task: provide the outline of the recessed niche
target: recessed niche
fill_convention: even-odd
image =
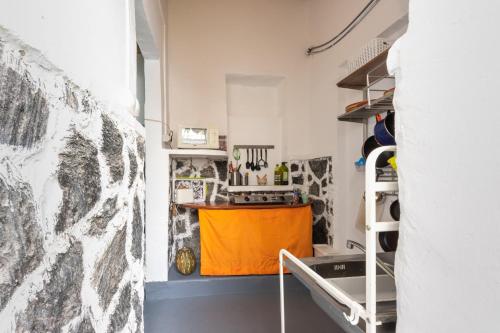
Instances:
[[[275,149],[268,151],[268,161],[269,167],[258,172],[245,169],[244,164],[241,168],[242,173],[249,172],[249,185],[257,185],[256,175],[267,175],[269,185],[273,184],[274,165],[283,161],[286,150],[283,134],[284,94],[285,78],[280,76],[256,75],[228,74],[226,78],[228,133],[228,145],[230,160],[234,160],[232,156],[232,146],[238,144],[247,145],[251,144],[260,145],[274,145]],[[241,163],[245,164],[247,157],[245,150],[241,152]]]

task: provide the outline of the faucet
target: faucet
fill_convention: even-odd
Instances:
[[[376,256],[376,264],[388,275],[394,279],[395,277],[393,269],[390,268],[386,263]],[[366,249],[364,246],[357,242],[351,240],[347,240],[346,245],[347,249],[352,249],[355,247],[362,251],[362,252],[366,254]]]

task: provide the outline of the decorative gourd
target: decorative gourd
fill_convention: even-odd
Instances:
[[[180,273],[184,275],[188,275],[192,274],[195,270],[196,266],[196,260],[194,252],[191,248],[187,247],[183,247],[177,251],[175,262],[176,262],[176,267],[179,272]]]

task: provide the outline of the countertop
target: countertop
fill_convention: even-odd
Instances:
[[[221,203],[191,203],[181,204],[178,206],[195,209],[227,210],[248,209],[266,209],[287,208],[291,209],[305,207],[311,205],[311,201],[305,204],[250,204],[246,205],[236,204],[237,205],[227,202],[223,202]]]

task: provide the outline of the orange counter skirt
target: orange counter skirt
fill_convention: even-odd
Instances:
[[[201,253],[201,275],[241,275],[264,274],[279,274],[279,252],[283,247],[299,258],[312,256],[312,214],[310,206],[295,208],[243,209],[228,210],[199,209]]]

